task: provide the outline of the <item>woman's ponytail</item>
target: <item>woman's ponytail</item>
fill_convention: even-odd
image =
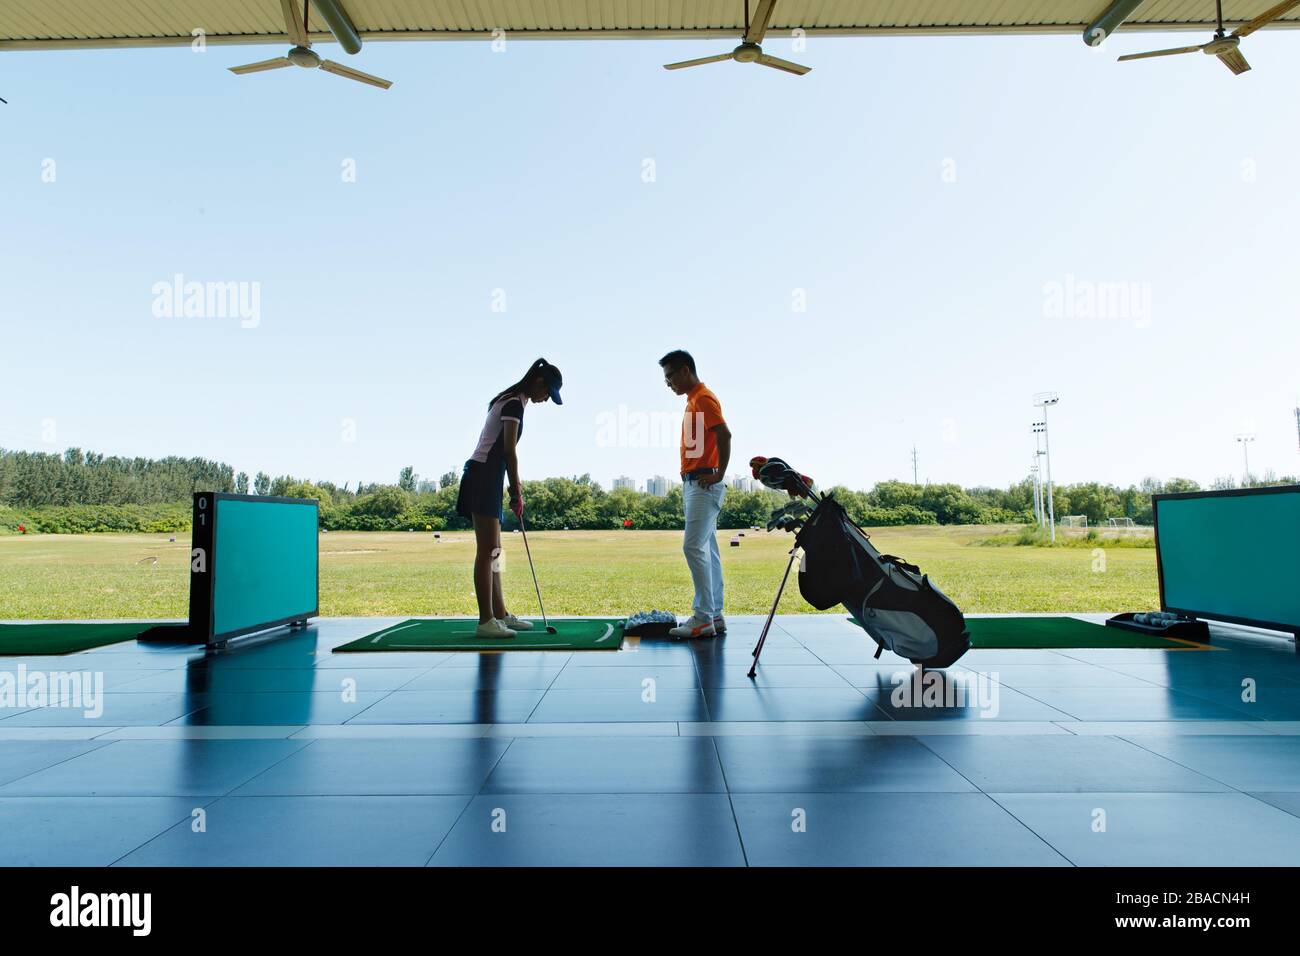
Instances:
[[[521,392],[532,378],[542,375],[550,364],[545,358],[538,358],[529,368],[523,377],[512,385],[496,394],[489,403],[489,409],[504,397]]]

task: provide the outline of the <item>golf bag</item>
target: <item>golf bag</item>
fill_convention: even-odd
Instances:
[[[850,519],[842,506],[830,495],[824,495],[796,535],[796,545],[804,551],[798,577],[800,593],[809,604],[822,611],[842,602],[852,617],[878,644],[877,659],[885,648],[919,665],[937,668],[951,666],[971,647],[962,612],[918,568],[893,555],[882,555]]]

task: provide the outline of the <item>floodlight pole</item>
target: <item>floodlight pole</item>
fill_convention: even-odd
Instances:
[[[1038,523],[1040,527],[1047,524],[1047,511],[1046,494],[1042,474],[1042,459],[1046,456],[1038,437],[1044,433],[1046,426],[1046,421],[1033,423],[1033,431],[1035,435],[1036,451],[1035,479],[1038,498]]]
[[[1041,527],[1042,523],[1042,516],[1041,499],[1039,481],[1039,465],[1036,459],[1031,468],[1031,476],[1033,483],[1033,503],[1035,524]]]
[[[1053,487],[1050,460],[1050,440],[1047,419],[1047,408],[1058,403],[1060,397],[1054,392],[1045,392],[1035,395],[1034,406],[1042,408],[1043,413],[1042,430],[1044,441],[1044,452],[1047,469],[1047,501],[1050,542],[1055,543],[1055,532]]]
[[[1254,434],[1238,434],[1235,439],[1242,445],[1244,459],[1245,471],[1243,487],[1250,487],[1250,481],[1251,477],[1249,469],[1248,454],[1248,443],[1256,439]]]
[[[1047,472],[1048,520],[1049,524],[1050,540],[1054,543],[1055,537],[1053,486],[1050,461],[1050,440],[1047,422],[1047,406],[1044,405],[1043,410],[1044,432],[1044,443]]]

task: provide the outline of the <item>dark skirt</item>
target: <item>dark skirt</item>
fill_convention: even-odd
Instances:
[[[506,474],[504,457],[494,459],[490,456],[488,462],[467,461],[460,481],[457,503],[457,514],[472,521],[472,515],[476,514],[503,521],[503,491]]]

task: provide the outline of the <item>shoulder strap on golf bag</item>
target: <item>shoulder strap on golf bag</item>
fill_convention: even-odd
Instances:
[[[899,567],[916,574],[921,574],[920,568],[914,564],[910,563],[899,557],[891,554],[884,554],[880,556],[882,561],[891,562]]]

